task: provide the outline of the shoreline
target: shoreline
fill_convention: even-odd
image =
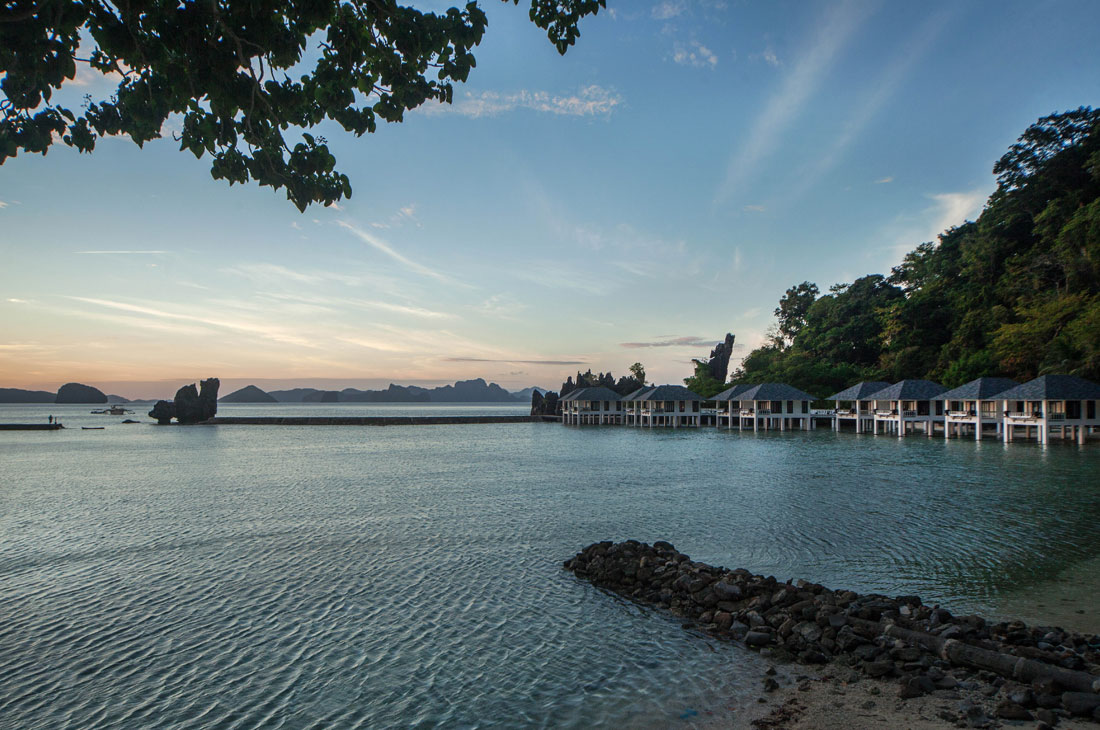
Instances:
[[[910,728],[1030,726],[1095,727],[1100,723],[1100,634],[1084,635],[1054,627],[1029,627],[1021,621],[991,623],[975,615],[956,617],[938,606],[925,606],[917,596],[862,595],[803,581],[785,583],[741,569],[729,570],[695,562],[665,541],[648,545],[631,540],[621,543],[594,543],[566,562],[564,567],[597,586],[684,619],[683,626],[750,648],[776,663],[762,679],[761,709],[711,712],[702,727],[829,728],[844,730],[854,727]]]

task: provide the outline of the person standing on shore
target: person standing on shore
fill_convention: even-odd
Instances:
[[[54,421],[54,419],[52,415],[50,415],[49,418],[49,424],[52,425]]]

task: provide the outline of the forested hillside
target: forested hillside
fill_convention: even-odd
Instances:
[[[1100,381],[1100,111],[1085,108],[1046,117],[1033,124],[993,167],[999,184],[977,221],[947,230],[936,243],[921,243],[887,276],[875,274],[831,287],[824,295],[809,281],[788,289],[776,311],[777,323],[769,344],[751,352],[733,376],[732,382],[786,382],[823,397],[857,381],[926,378],[952,387],[981,376],[1006,376],[1023,381],[1044,373],[1066,373]]]

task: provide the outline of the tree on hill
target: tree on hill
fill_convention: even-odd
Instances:
[[[0,164],[21,151],[44,154],[56,140],[83,152],[92,152],[100,135],[125,135],[139,145],[158,137],[169,116],[181,115],[180,149],[211,158],[211,176],[231,184],[251,181],[285,191],[288,199],[302,211],[312,202],[332,203],[352,194],[349,178],[338,171],[325,139],[307,132],[328,119],[356,136],[376,131],[378,122],[401,122],[405,112],[430,101],[451,103],[454,83],[466,81],[476,62],[472,50],[482,39],[488,20],[478,0],[437,14],[399,5],[397,0],[273,0],[261,3],[248,0],[166,3],[110,3],[103,0],[9,0],[0,7],[0,114]],[[576,42],[581,18],[598,13],[607,0],[530,0],[529,16],[562,54]],[[109,99],[87,99],[84,109],[75,111],[54,103],[53,94],[75,79],[79,62],[119,82]]]
[[[807,282],[788,290],[776,313],[782,333],[790,312],[802,313],[788,341],[782,337],[748,354],[733,380],[741,382],[783,381],[821,395],[860,380],[895,380],[924,377],[953,387],[982,376],[1004,376],[1024,380],[1046,373],[1066,373],[1100,381],[1100,111],[1085,107],[1042,118],[1028,128],[994,167],[999,183],[978,219],[944,232],[937,241],[918,244],[887,277],[875,274],[833,287],[806,307],[798,293],[810,291]]]

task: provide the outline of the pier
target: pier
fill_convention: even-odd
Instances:
[[[21,424],[15,423],[13,424],[0,424],[0,430],[23,430],[46,431],[59,430],[65,428],[60,424]]]

